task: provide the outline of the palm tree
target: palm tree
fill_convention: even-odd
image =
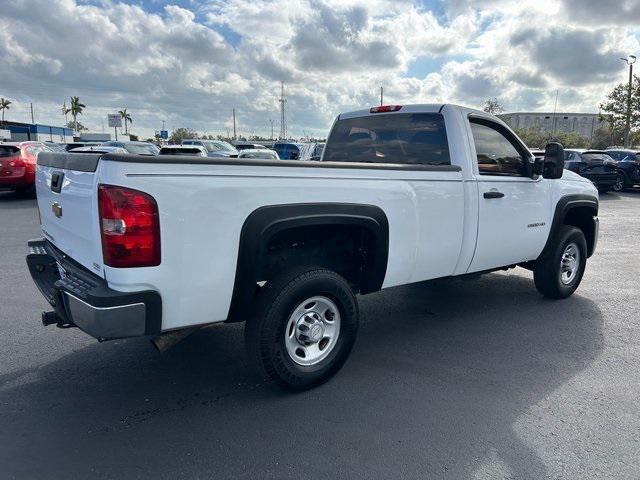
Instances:
[[[2,124],[4,127],[5,119],[5,110],[6,110],[10,109],[11,101],[1,96],[0,101],[0,109],[2,112]]]
[[[77,134],[77,115],[82,114],[84,108],[87,106],[81,103],[78,96],[71,96],[71,106],[67,109],[65,113],[71,113],[73,118],[74,129]]]
[[[125,127],[125,135],[128,135],[128,129],[127,125],[128,123],[132,123],[132,119],[126,108],[118,112],[124,121]]]

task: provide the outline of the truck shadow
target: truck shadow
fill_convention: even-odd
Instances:
[[[343,370],[329,383],[312,391],[296,394],[286,393],[255,377],[247,366],[242,346],[242,325],[234,325],[202,329],[165,354],[157,355],[144,339],[90,345],[36,369],[15,372],[0,379],[1,408],[4,421],[0,442],[7,447],[0,453],[5,475],[21,477],[127,477],[134,471],[159,478],[210,476],[215,472],[218,478],[468,478],[498,462],[514,478],[546,478],[546,467],[537,452],[518,435],[515,423],[553,392],[589,366],[602,350],[602,316],[595,303],[577,294],[568,300],[553,302],[538,296],[529,277],[512,274],[491,274],[478,281],[444,280],[395,288],[361,298],[362,323],[359,341]]]

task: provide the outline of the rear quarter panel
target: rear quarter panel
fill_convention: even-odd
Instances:
[[[156,199],[159,208],[162,243],[162,264],[157,267],[126,269],[105,268],[106,279],[112,288],[123,292],[150,288],[159,291],[163,300],[163,330],[225,320],[229,310],[233,290],[241,228],[248,215],[261,206],[302,203],[326,203],[337,202],[375,205],[383,209],[388,218],[390,235],[388,266],[383,288],[453,273],[456,263],[443,258],[441,251],[424,248],[419,252],[422,235],[438,235],[451,238],[461,237],[462,222],[438,222],[439,218],[451,214],[451,204],[457,205],[461,217],[464,202],[461,173],[382,170],[183,164],[126,163],[103,161],[100,170],[100,182],[125,186],[149,193]],[[431,213],[420,219],[420,194]],[[429,190],[428,185],[433,182],[439,186]]]

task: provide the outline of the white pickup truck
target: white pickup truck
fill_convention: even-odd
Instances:
[[[548,298],[566,298],[576,290],[598,239],[598,192],[591,182],[563,168],[563,146],[549,143],[544,159],[536,160],[506,124],[484,112],[448,105],[381,106],[337,116],[320,162],[112,154],[39,154],[35,184],[43,238],[29,242],[28,266],[35,282],[54,310],[43,313],[43,323],[77,327],[100,340],[148,335],[161,344],[198,327],[218,322],[244,322],[249,354],[264,374],[284,386],[303,390],[327,380],[343,365],[355,341],[359,318],[356,295],[429,279],[487,272],[519,266],[532,271],[536,288]]]

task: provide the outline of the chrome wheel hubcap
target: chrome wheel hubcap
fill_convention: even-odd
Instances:
[[[563,253],[561,261],[560,276],[561,282],[566,285],[570,284],[574,280],[578,273],[580,266],[580,253],[577,244],[573,243],[569,243],[566,247]]]
[[[337,306],[331,299],[321,296],[314,296],[300,303],[293,311],[289,318],[285,332],[285,344],[287,352],[292,360],[299,365],[309,366],[317,364],[326,358],[335,346],[339,335],[341,318]]]

